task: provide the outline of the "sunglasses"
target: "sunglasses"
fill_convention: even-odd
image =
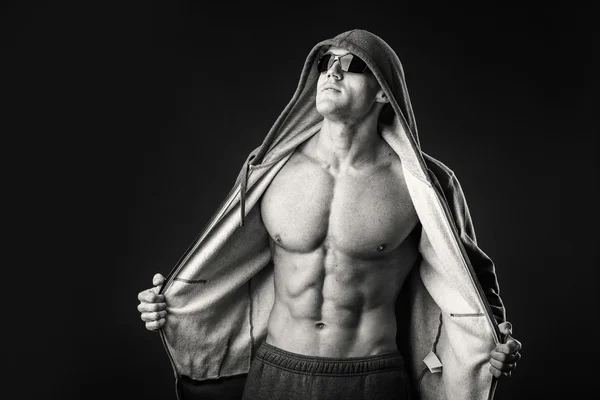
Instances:
[[[350,53],[339,56],[328,53],[320,58],[317,65],[317,69],[319,73],[324,72],[331,68],[335,61],[338,61],[341,69],[345,72],[358,73],[364,73],[367,68],[367,64],[362,60],[358,57]]]

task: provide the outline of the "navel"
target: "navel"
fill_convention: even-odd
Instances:
[[[319,329],[323,329],[325,326],[325,324],[321,322],[319,322],[315,324],[316,328]]]
[[[384,243],[382,244],[381,244],[377,247],[377,251],[381,252],[385,250],[386,246],[386,244]]]

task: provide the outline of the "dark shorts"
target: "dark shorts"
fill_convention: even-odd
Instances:
[[[410,399],[410,393],[402,355],[398,352],[358,358],[329,358],[306,356],[285,351],[264,342],[258,349],[249,371],[244,392],[243,400],[385,400],[392,399],[397,400]]]

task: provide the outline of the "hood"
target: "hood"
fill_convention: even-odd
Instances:
[[[415,149],[419,149],[419,145],[417,127],[405,80],[402,64],[393,49],[380,37],[365,30],[355,29],[339,34],[333,38],[322,41],[315,45],[309,53],[306,59],[297,88],[292,98],[269,132],[255,156],[252,164],[261,163],[268,152],[277,146],[283,145],[297,134],[303,131],[313,131],[315,126],[324,119],[317,111],[315,105],[317,82],[319,75],[317,68],[317,63],[321,56],[331,47],[339,47],[345,49],[361,58],[368,66],[390,100],[391,107],[382,111],[379,123],[384,126],[392,127],[399,124],[407,134]]]
[[[308,54],[295,93],[268,133],[260,147],[253,151],[246,163],[245,171],[237,179],[241,179],[242,199],[242,225],[244,218],[244,205],[247,177],[250,166],[274,162],[291,151],[300,143],[319,130],[324,117],[317,112],[315,103],[319,73],[317,69],[318,60],[331,46],[345,49],[361,58],[368,66],[391,102],[383,108],[378,121],[380,133],[386,132],[386,139],[390,138],[405,145],[395,147],[401,158],[405,158],[412,170],[418,169],[417,164],[424,166],[418,138],[417,126],[406,83],[402,65],[395,51],[380,37],[366,30],[354,29],[317,43]]]

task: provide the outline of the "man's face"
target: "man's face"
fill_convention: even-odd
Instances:
[[[343,71],[339,60],[337,60],[325,71],[320,73],[317,84],[316,105],[317,111],[325,117],[331,120],[348,122],[354,120],[359,120],[370,111],[376,100],[377,94],[380,89],[378,82],[368,68],[362,73]],[[346,49],[331,47],[327,53],[337,56],[341,56],[349,53]]]

